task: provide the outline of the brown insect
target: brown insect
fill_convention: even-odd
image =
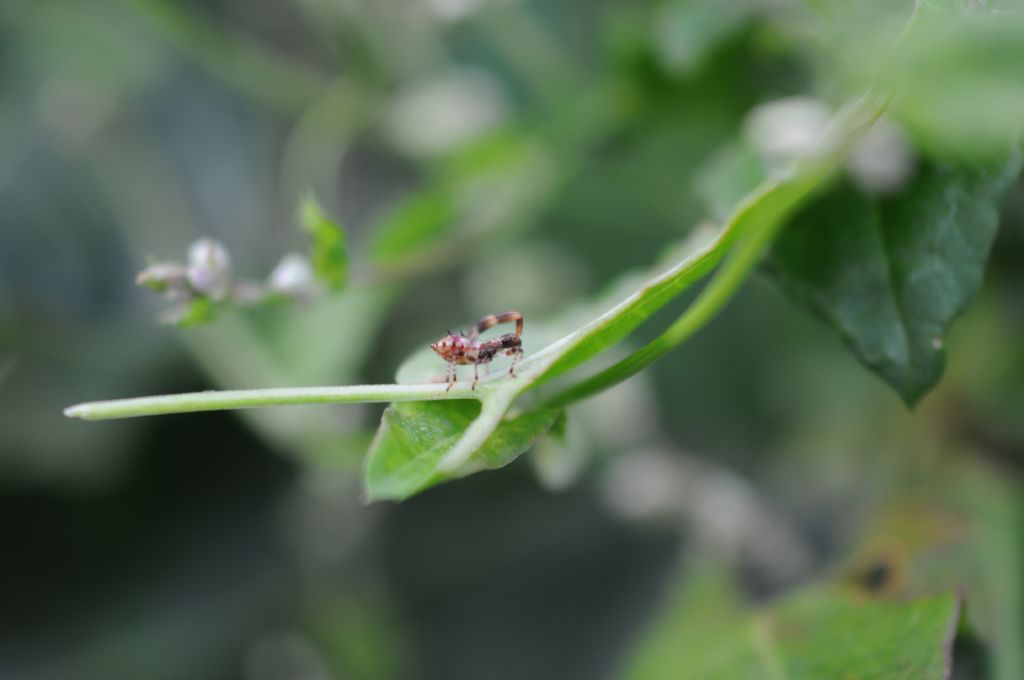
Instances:
[[[472,386],[474,390],[479,378],[478,373],[479,365],[489,363],[499,354],[514,357],[508,373],[515,378],[515,365],[523,354],[521,335],[523,330],[523,315],[515,311],[510,311],[484,317],[475,324],[468,335],[461,333],[454,334],[449,330],[447,336],[429,346],[448,363],[448,391],[457,381],[456,366],[472,364],[474,368],[474,377]],[[516,322],[515,334],[509,333],[490,340],[478,340],[479,335],[488,329],[499,324]]]

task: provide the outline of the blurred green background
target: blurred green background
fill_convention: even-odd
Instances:
[[[2,0],[0,18],[0,678],[119,678],[617,678],[648,634],[679,578],[711,563],[753,604],[883,557],[901,592],[925,592],[934,584],[978,583],[977,629],[1011,643],[1024,614],[1020,482],[1024,448],[1024,190],[1012,189],[981,297],[948,337],[949,364],[942,383],[914,412],[849,354],[833,331],[787,300],[768,274],[754,278],[720,318],[654,369],[570,411],[568,447],[539,446],[507,469],[440,486],[402,504],[363,505],[359,489],[361,462],[382,409],[375,406],[307,407],[86,423],[64,419],[64,406],[93,399],[209,389],[390,381],[406,354],[487,313],[519,308],[530,323],[553,319],[629,271],[648,266],[715,212],[702,195],[702,177],[720,149],[750,133],[752,110],[781,99],[805,112],[832,109],[862,86],[877,45],[898,33],[913,3],[534,0]],[[201,328],[159,327],[160,299],[131,282],[150,259],[181,260],[190,243],[204,235],[225,243],[239,276],[262,279],[286,253],[307,248],[293,214],[306,190],[347,228],[353,279],[345,291],[302,304],[229,312]],[[930,117],[938,89],[895,72],[918,87],[896,110],[911,167],[914,154],[964,154],[963,127],[994,134],[1021,106],[1007,93],[984,122]],[[987,651],[966,649],[956,677],[988,677]],[[636,344],[653,336],[682,308],[680,300],[640,330]],[[909,522],[911,539],[889,527]]]

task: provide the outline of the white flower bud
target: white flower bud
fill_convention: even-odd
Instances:
[[[136,284],[149,288],[158,292],[166,292],[176,287],[183,287],[187,274],[186,268],[180,264],[168,262],[161,262],[150,265],[136,276]]]
[[[296,253],[288,253],[273,270],[269,277],[268,284],[270,291],[297,298],[309,298],[316,292],[317,284],[313,268],[308,258]]]
[[[451,23],[457,22],[469,16],[481,8],[482,0],[424,0],[427,9],[439,19]]]
[[[231,266],[230,257],[226,248],[220,243],[212,239],[204,238],[196,241],[190,246],[188,254],[188,268],[187,275],[189,283],[195,291],[217,301],[223,300],[229,294],[231,287]]]
[[[761,158],[770,174],[776,175],[789,169],[796,160],[814,150],[823,136],[829,123],[830,113],[828,107],[818,100],[810,97],[791,97],[761,104],[751,111],[744,124],[744,133],[748,143]]]
[[[904,188],[914,174],[916,159],[912,146],[900,128],[883,119],[876,122],[854,146],[848,161],[848,168],[855,182],[867,191],[884,194],[897,192]]]
[[[485,72],[459,68],[413,84],[400,91],[386,120],[387,129],[396,144],[409,153],[427,156],[449,152],[469,142],[499,125],[507,116],[507,104],[500,84]]]

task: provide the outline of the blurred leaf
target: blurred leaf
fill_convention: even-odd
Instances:
[[[746,623],[734,585],[724,570],[702,564],[694,570],[665,604],[665,608],[635,651],[623,677],[627,680],[654,680],[683,677],[699,680],[774,677],[766,674],[760,676],[751,672],[758,662],[758,656],[750,639],[745,635]]]
[[[396,205],[382,220],[372,248],[376,261],[385,264],[391,264],[416,253],[431,244],[454,225],[457,213],[454,203],[445,192],[435,189],[428,189],[413,194]]]
[[[531,136],[514,130],[503,130],[478,140],[439,164],[436,174],[427,185],[403,199],[384,216],[376,228],[372,251],[379,264],[415,270],[458,256],[469,245],[493,236],[496,232],[526,224],[546,202],[557,185],[560,174],[543,146]]]
[[[579,418],[575,417],[570,421],[563,411],[547,435],[540,440],[534,448],[529,461],[541,486],[550,491],[562,491],[576,483],[582,475],[593,454],[592,442],[587,440],[584,426],[579,422]]]
[[[1024,118],[1024,15],[1017,12],[962,8],[966,3],[933,2],[917,2],[914,18],[892,57],[878,66],[877,85],[896,92],[891,109],[923,147],[942,155],[950,155],[971,160],[998,158],[1005,154],[1005,149],[1019,139]]]
[[[414,402],[394,404],[386,410],[371,450],[366,478],[366,488],[369,499],[404,499],[422,489],[450,478],[459,477],[484,469],[496,469],[506,465],[530,448],[536,439],[550,429],[559,414],[553,410],[532,411],[513,419],[501,422],[493,431],[468,464],[451,473],[437,471],[438,463],[480,413],[480,405],[471,400],[441,402]]]
[[[211,322],[216,318],[218,305],[208,298],[198,297],[186,303],[178,309],[172,310],[167,318],[167,322],[183,327],[195,327]]]
[[[391,293],[378,287],[361,287],[351,286],[340,294],[320,297],[299,309],[283,309],[282,318],[276,327],[275,343],[277,352],[291,379],[300,385],[328,381],[338,383],[354,380],[367,355],[374,348],[374,339],[379,331],[381,318],[390,310]]]
[[[747,612],[740,608],[737,597],[728,581],[717,572],[695,574],[658,623],[651,637],[641,646],[625,676],[633,680],[653,680],[684,677],[699,680],[747,678],[789,680],[818,680],[824,678],[855,678],[859,680],[888,680],[892,678],[941,679],[949,677],[950,649],[961,611],[958,599],[952,592],[910,601],[870,601],[837,591],[815,588],[783,600],[763,610]]]
[[[306,194],[300,203],[300,221],[304,230],[308,233],[312,241],[311,259],[316,276],[332,290],[338,291],[346,285],[348,276],[348,257],[344,230],[326,215],[312,194]]]
[[[307,627],[318,651],[322,654],[332,672],[325,677],[338,678],[356,678],[368,680],[388,680],[408,676],[406,652],[401,628],[387,598],[376,588],[360,584],[351,589],[337,591],[315,598],[307,618]]]
[[[712,218],[719,221],[726,219],[733,208],[740,200],[764,179],[765,174],[761,160],[748,145],[733,141],[714,153],[698,177],[696,184],[698,194],[703,201]]]
[[[893,386],[911,406],[939,381],[944,365],[944,336],[950,324],[966,307],[977,292],[997,226],[999,202],[1020,171],[1020,157],[1016,155],[1008,162],[993,170],[930,167],[923,170],[905,193],[876,207],[868,198],[847,186],[840,187],[800,214],[774,247],[773,262],[782,283],[791,296],[815,310],[837,329],[860,359]]]
[[[970,604],[967,614],[991,648],[991,679],[996,680],[1013,680],[1024,676],[1024,647],[1020,642],[1024,637],[1024,500],[1017,482],[1005,474],[1005,469],[993,468],[972,461],[970,465],[958,466],[949,477],[954,483],[953,493],[944,495],[944,500],[955,494],[955,502],[967,516],[972,525],[972,531],[962,553],[971,568],[967,591]]]
[[[842,580],[847,587],[866,596],[906,599],[955,587],[964,593],[966,601],[964,628],[984,643],[986,677],[1002,680],[1013,680],[1024,675],[1024,649],[1020,644],[1024,630],[1024,590],[1021,579],[1024,568],[1022,500],[1013,480],[984,461],[980,451],[958,450],[954,456],[942,457],[940,466],[929,456],[928,484],[896,485],[863,532],[864,538],[846,561]]]
[[[746,2],[731,0],[676,0],[660,4],[652,19],[652,40],[655,53],[663,67],[669,72],[684,75],[696,73],[717,46],[743,28],[748,21],[750,8]]]
[[[302,109],[328,86],[330,78],[319,70],[285,51],[273,48],[261,41],[246,38],[241,34],[223,30],[219,25],[206,19],[204,13],[185,4],[155,0],[119,0],[118,4],[146,24],[147,35],[152,34],[173,45],[185,55],[200,64],[216,77],[270,109],[289,114]],[[123,13],[113,25],[122,24],[127,16]]]

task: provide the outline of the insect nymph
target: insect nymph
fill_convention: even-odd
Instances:
[[[477,383],[479,365],[489,363],[498,355],[512,356],[513,360],[508,373],[514,377],[516,364],[523,354],[522,343],[523,315],[515,311],[510,311],[500,314],[486,316],[479,320],[467,335],[451,333],[429,346],[448,363],[448,391],[457,382],[456,365],[474,365],[473,390]],[[509,333],[490,340],[478,340],[480,334],[498,324],[516,322],[515,334]]]

